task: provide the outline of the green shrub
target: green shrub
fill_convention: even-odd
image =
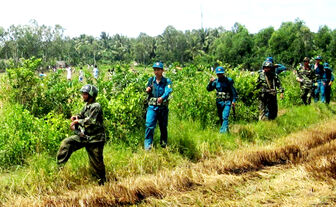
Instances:
[[[103,109],[106,131],[111,142],[126,147],[135,152],[143,143],[145,127],[145,115],[147,106],[145,102],[147,96],[144,90],[149,77],[153,75],[151,70],[134,69],[130,70],[128,65],[114,64],[115,74],[109,77],[103,69],[98,80],[93,79],[91,71],[84,69],[86,82],[82,83],[77,80],[68,81],[61,70],[56,73],[50,73],[43,79],[38,78],[36,70],[40,64],[41,59],[31,59],[23,61],[22,67],[9,69],[7,74],[2,77],[1,100],[4,106],[2,110],[3,118],[0,122],[0,165],[9,166],[24,163],[26,157],[37,152],[45,152],[55,156],[61,140],[72,133],[68,128],[70,116],[79,112],[85,103],[82,100],[79,90],[84,84],[89,83],[95,84],[99,90],[98,101]],[[188,65],[182,69],[174,66],[167,71],[165,76],[172,80],[173,91],[169,105],[170,113],[169,126],[175,126],[169,136],[172,152],[179,154],[191,160],[197,160],[202,156],[203,148],[207,144],[211,153],[227,145],[234,146],[232,137],[213,134],[208,131],[218,131],[218,120],[215,99],[215,92],[207,92],[206,87],[211,76],[217,77],[214,73],[209,72],[208,65]],[[295,122],[298,113],[307,113],[303,111],[296,111],[284,116],[278,117],[275,121],[255,123],[258,116],[258,103],[256,87],[257,73],[246,71],[238,67],[233,69],[228,65],[224,65],[226,69],[226,74],[234,80],[234,85],[238,93],[238,99],[235,117],[231,111],[230,124],[237,122],[242,124],[237,133],[243,140],[252,142],[257,139],[264,140],[269,140],[278,133],[290,132],[304,126]],[[285,89],[285,98],[279,101],[280,109],[287,108],[300,103],[300,92],[299,85],[295,80],[295,76],[291,71],[280,73],[280,78]],[[199,125],[200,129],[193,129],[181,128],[181,122],[188,123],[198,123],[191,126],[194,127]],[[275,125],[283,125],[283,131],[276,130],[269,132],[269,128]],[[320,110],[327,114],[331,113],[322,105]],[[157,128],[155,139],[159,137]],[[317,120],[317,113],[312,113]],[[253,127],[247,123],[253,123]]]
[[[33,116],[28,110],[24,109],[21,105],[16,104],[14,105],[5,105],[3,109],[4,110],[2,118],[0,121],[0,165],[3,167],[7,167],[12,165],[23,164],[26,157],[34,153],[45,152],[55,154],[59,146],[60,140],[68,136],[69,129],[68,131],[69,122],[65,122],[63,116],[50,113],[45,118],[38,118]]]

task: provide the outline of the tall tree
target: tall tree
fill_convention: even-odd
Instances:
[[[156,43],[155,38],[151,37],[144,33],[140,33],[135,42],[134,49],[134,53],[135,59],[136,61],[147,65],[151,63],[155,57],[155,53]]]
[[[219,38],[215,40],[214,44],[212,46],[212,50],[216,59],[221,60],[226,63],[231,63],[234,67],[242,63],[245,68],[250,68],[250,57],[252,56],[251,51],[252,51],[253,43],[252,35],[250,35],[247,29],[242,25],[238,23],[235,23],[231,31],[224,31]]]
[[[251,59],[251,68],[253,68],[255,70],[259,69],[262,62],[267,56],[271,56],[273,54],[268,54],[269,43],[268,43],[271,37],[274,32],[275,31],[273,27],[269,27],[259,31],[258,33],[253,36],[253,48],[252,52],[253,56]]]
[[[180,31],[176,30],[173,26],[169,26],[164,30],[163,34],[158,36],[157,38],[157,42],[156,55],[159,61],[160,60],[166,62],[172,62],[177,61],[183,63],[188,60],[186,52],[187,46],[185,35]]]
[[[282,23],[281,27],[276,31],[272,35],[269,41],[270,48],[269,53],[276,57],[276,59],[290,65],[290,66],[295,67],[299,63],[300,63],[305,56],[310,57],[312,54],[313,36],[310,30],[304,23],[302,20],[296,19],[295,22],[288,22]]]

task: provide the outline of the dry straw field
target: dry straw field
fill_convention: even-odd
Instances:
[[[261,145],[248,145],[240,147],[233,151],[227,151],[214,158],[207,158],[195,163],[189,163],[184,166],[180,166],[172,170],[162,170],[153,175],[135,176],[108,183],[102,187],[83,186],[80,190],[65,192],[56,196],[22,197],[16,197],[2,205],[7,206],[144,206],[332,206],[336,205],[335,181],[336,171],[335,151],[336,147],[336,120],[321,123],[305,130],[291,134],[272,143]]]

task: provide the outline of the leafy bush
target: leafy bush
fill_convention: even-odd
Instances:
[[[134,150],[143,142],[144,134],[146,106],[145,101],[146,100],[145,85],[152,74],[144,71],[129,69],[128,65],[115,64],[115,75],[108,75],[103,69],[98,80],[94,79],[91,71],[84,69],[86,79],[86,83],[82,83],[75,79],[71,81],[66,80],[62,72],[50,73],[45,78],[40,79],[35,72],[41,61],[40,59],[24,60],[22,67],[9,69],[7,74],[1,78],[2,86],[0,93],[3,105],[3,118],[0,122],[0,164],[7,166],[23,163],[26,156],[38,152],[55,153],[59,146],[60,141],[71,133],[68,127],[70,116],[79,112],[84,104],[80,95],[79,90],[84,84],[89,83],[95,84],[99,90],[97,101],[101,104],[104,114],[104,122],[108,136],[112,142],[119,143]],[[173,91],[170,102],[170,117],[174,117],[173,124],[179,130],[179,124],[183,121],[190,123],[190,119],[200,124],[202,129],[215,126],[218,121],[215,99],[215,92],[207,92],[206,87],[209,82],[210,77],[216,75],[210,72],[208,65],[189,65],[181,69],[176,64],[166,72],[166,76],[173,81]],[[244,70],[240,67],[232,68],[228,65],[224,65],[227,70],[226,74],[234,80],[234,85],[238,93],[238,99],[235,119],[230,118],[230,121],[248,122],[257,120],[258,114],[258,103],[256,87],[257,73]],[[193,135],[182,133],[170,143],[174,151],[189,159],[196,160],[201,157],[198,142],[193,139]],[[295,80],[295,75],[291,72],[284,72],[279,75],[285,90],[285,100],[279,100],[281,108],[300,103],[300,92],[299,85]],[[256,133],[243,126],[238,132],[244,140],[253,140]]]
[[[40,152],[48,152],[54,154],[58,149],[60,140],[68,136],[68,130],[69,122],[65,122],[63,116],[50,113],[44,118],[39,118],[35,117],[27,110],[19,104],[7,105],[3,108],[4,112],[0,121],[0,165],[4,167],[23,163],[27,155]]]
[[[290,106],[302,104],[301,97],[300,99],[301,94],[300,85],[296,80],[296,75],[291,71],[285,71],[287,72],[282,72],[279,76],[281,80],[282,85],[285,90],[284,94],[284,98],[281,102],[280,100],[280,106],[285,107],[290,107]]]
[[[82,86],[76,81],[72,81],[76,84],[67,81],[62,75],[62,71],[58,71],[57,73],[51,73],[43,79],[38,78],[36,71],[41,62],[41,59],[36,59],[32,58],[32,59],[24,61],[24,66],[19,68],[8,69],[3,85],[7,85],[8,82],[8,87],[6,90],[2,90],[2,96],[7,101],[13,104],[17,103],[23,105],[25,109],[29,110],[34,116],[42,117],[52,111],[56,111],[69,117],[71,113],[71,107],[78,99],[75,94],[78,94],[79,88]]]
[[[173,88],[174,90],[170,108],[181,119],[185,119],[200,120],[203,126],[212,125],[218,121],[216,103],[215,104],[216,95],[213,91],[209,93],[206,89],[209,82],[210,76],[217,76],[207,71],[207,69],[201,66],[190,65],[175,73],[171,72],[168,74],[171,78],[173,82]],[[236,89],[238,94],[238,98],[236,114],[236,120],[249,121],[256,119],[258,114],[258,106],[256,86],[257,74],[247,71],[243,71],[238,68],[232,69],[230,69],[228,65],[226,75],[234,80],[234,86]]]
[[[180,119],[195,119],[200,120],[202,124],[207,125],[216,123],[215,118],[217,113],[214,103],[215,97],[215,93],[209,93],[206,89],[208,82],[209,78],[209,74],[203,71],[197,71],[197,66],[189,66],[184,68],[180,71],[177,71],[176,74],[170,72],[167,76],[172,79],[173,86],[173,90],[172,97],[170,105],[170,110]]]
[[[121,139],[127,142],[134,142],[138,143],[138,141],[132,140],[127,139],[130,134],[135,131],[139,128],[143,128],[145,115],[145,110],[143,102],[145,98],[143,93],[139,93],[136,89],[135,84],[130,84],[124,89],[122,93],[119,93],[109,99],[103,94],[99,97],[98,102],[102,105],[104,113],[105,122],[106,127],[109,132],[111,137],[115,139]]]
[[[32,110],[34,107],[34,100],[41,92],[41,85],[39,84],[39,80],[35,73],[36,68],[38,67],[41,62],[41,59],[35,59],[31,60],[26,60],[23,67],[11,69],[7,70],[8,81],[10,89],[9,91],[4,91],[8,99],[11,103],[18,103],[25,106],[27,109]]]

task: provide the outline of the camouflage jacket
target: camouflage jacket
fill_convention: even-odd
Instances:
[[[105,129],[103,123],[103,115],[101,107],[99,103],[95,102],[94,103],[88,104],[85,105],[82,110],[78,115],[79,130],[83,132],[86,136],[87,141],[91,143],[100,142],[104,142],[105,140]]]
[[[303,89],[308,89],[313,87],[313,85],[316,81],[316,76],[314,70],[310,69],[312,68],[305,69],[304,66],[301,66],[297,71],[297,77],[303,81],[301,82],[300,83],[300,87]]]
[[[267,74],[262,70],[258,71],[259,75],[257,82],[257,89],[259,89],[262,94],[269,94],[276,95],[277,91],[277,90],[281,93],[285,92],[284,91],[284,89],[282,88],[280,80],[278,76],[275,72],[270,72]]]

